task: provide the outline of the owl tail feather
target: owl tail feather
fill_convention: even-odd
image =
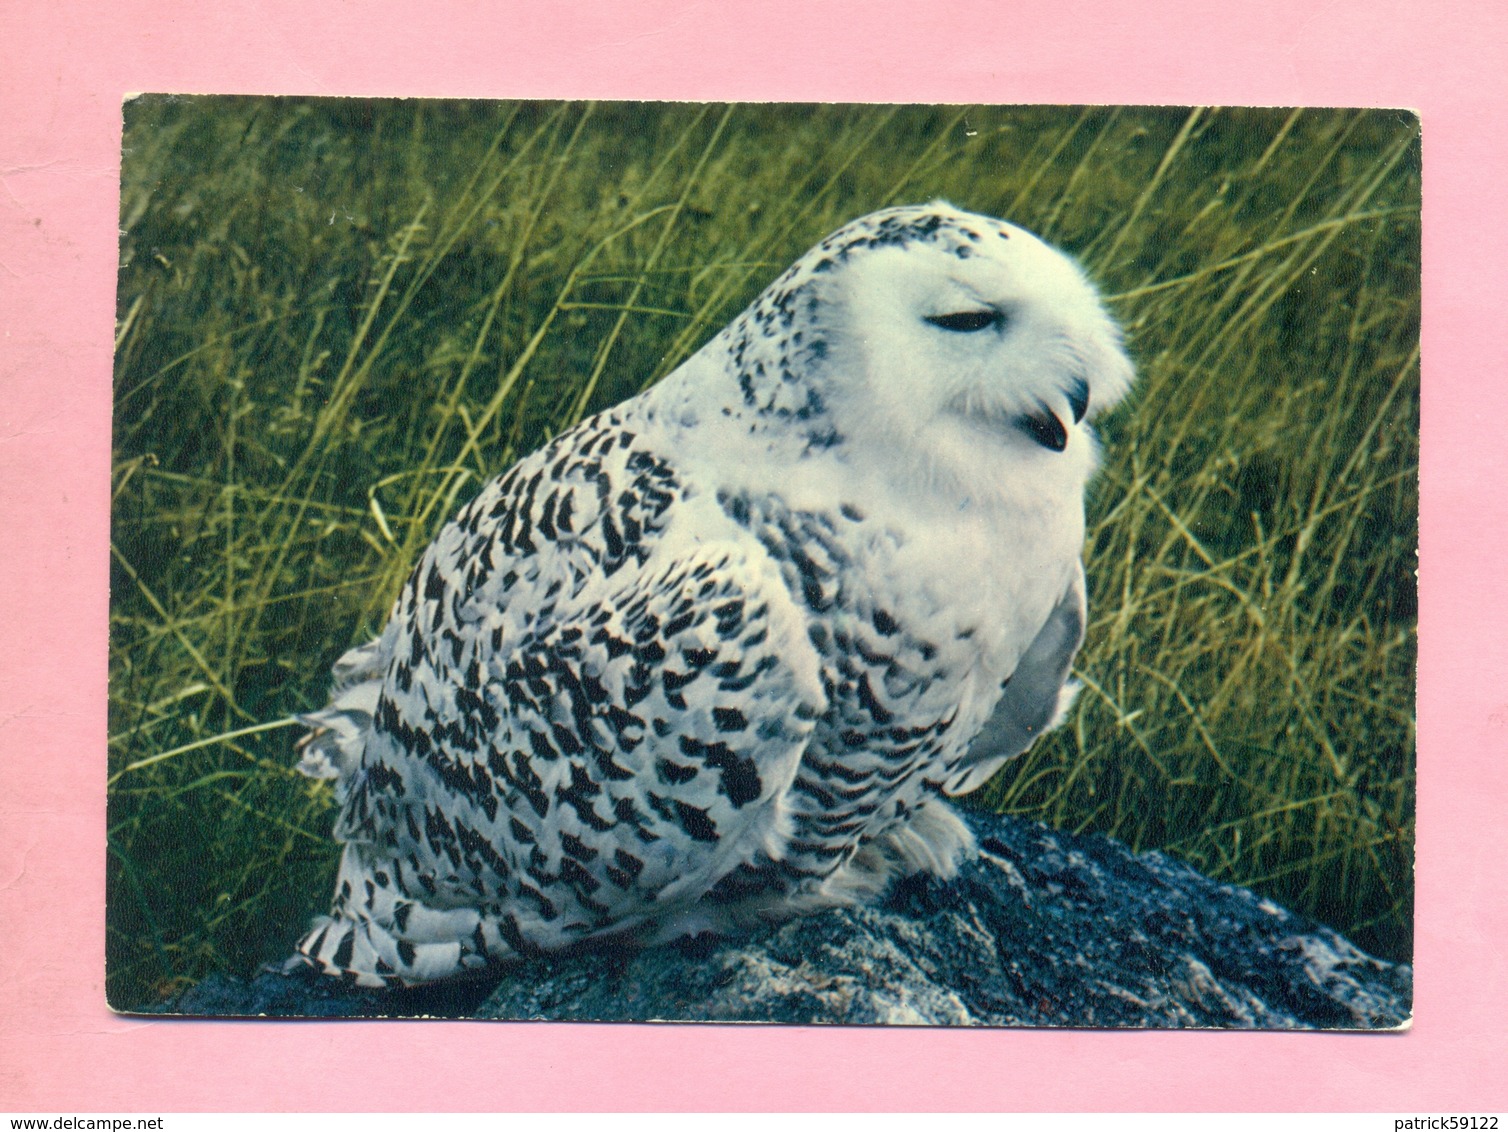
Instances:
[[[301,757],[296,769],[311,778],[335,780],[337,798],[343,802],[348,797],[351,783],[359,766],[373,716],[376,712],[381,690],[380,640],[375,640],[343,654],[333,668],[334,683],[329,703],[319,711],[299,716],[299,720],[311,729],[295,746]]]
[[[331,699],[325,708],[299,717],[311,730],[297,746],[302,758],[296,769],[312,778],[333,779],[337,798],[344,806],[335,834],[345,842],[331,914],[318,918],[298,945],[297,952],[324,974],[340,977],[366,987],[417,985],[454,977],[514,954],[500,936],[495,908],[436,908],[415,895],[434,891],[433,879],[415,875],[413,868],[382,853],[352,828],[353,793],[362,779],[363,754],[380,697],[384,664],[380,638],[348,651],[334,665]]]
[[[349,842],[344,848],[332,914],[317,919],[296,949],[322,972],[368,987],[419,985],[478,970],[514,954],[497,933],[496,920],[477,907],[438,909],[406,896],[405,890],[418,882],[395,861],[371,862],[367,845]]]

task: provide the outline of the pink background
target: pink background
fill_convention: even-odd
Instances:
[[[1504,275],[1508,8],[1446,0],[1196,0],[983,2],[812,0],[781,2],[354,3],[349,0],[225,0],[211,4],[0,1],[0,570],[0,1109],[52,1111],[333,1110],[620,1108],[1501,1110],[1508,1107],[1504,804],[1508,799],[1508,647],[1498,593],[1507,559],[1508,281]],[[121,95],[132,91],[621,98],[1382,105],[1420,109],[1426,141],[1424,491],[1416,1026],[1405,1036],[1158,1034],[415,1023],[217,1023],[144,1020],[111,1015],[102,992],[108,443]]]

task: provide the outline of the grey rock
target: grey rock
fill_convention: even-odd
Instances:
[[[1406,1026],[1411,1004],[1411,970],[1364,954],[1335,932],[1300,918],[1246,889],[1218,884],[1160,853],[1135,854],[1104,837],[1071,835],[1034,823],[972,813],[981,855],[948,884],[918,877],[901,883],[880,907],[829,910],[736,940],[536,961],[513,970],[479,1012],[481,1017],[611,1021],[658,1020],[925,1025],[1378,1029]]]
[[[1246,889],[1218,884],[1160,853],[1135,854],[1103,836],[1075,836],[1029,821],[969,813],[982,852],[950,883],[920,876],[901,882],[879,906],[829,910],[733,939],[703,938],[642,950],[611,944],[509,965],[486,1001],[486,983],[395,992],[355,991],[301,972],[264,972],[248,983],[216,977],[156,1010],[175,1013],[331,1016],[438,1015],[509,1019],[1154,1028],[1395,1029],[1409,1024],[1411,968],[1367,956],[1334,931],[1305,920]]]

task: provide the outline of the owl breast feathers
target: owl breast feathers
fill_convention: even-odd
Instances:
[[[309,717],[300,770],[336,780],[343,854],[333,907],[298,945],[318,968],[369,985],[424,982],[609,934],[645,942],[874,897],[895,877],[923,869],[947,877],[973,844],[941,796],[973,789],[1060,719],[1071,699],[1070,665],[1084,632],[1082,492],[1097,460],[1088,420],[1123,397],[1133,374],[1093,288],[1069,260],[1017,227],[937,203],[881,211],[849,224],[812,249],[684,365],[652,389],[575,427],[492,482],[440,532],[405,584],[382,636],[339,661],[330,705]]]

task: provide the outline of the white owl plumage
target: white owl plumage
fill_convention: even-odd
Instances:
[[[1133,377],[1116,328],[1072,261],[1018,227],[939,202],[877,211],[838,230],[793,265],[706,346],[655,387],[574,427],[491,483],[443,529],[412,572],[381,637],[340,659],[330,706],[310,717],[301,770],[337,780],[343,855],[333,908],[298,945],[309,962],[364,985],[424,982],[600,937],[668,938],[875,896],[896,876],[924,869],[948,877],[973,841],[941,796],[973,789],[1060,719],[1071,699],[1070,665],[1084,635],[1083,492],[1098,457],[1088,420],[1124,397]]]

